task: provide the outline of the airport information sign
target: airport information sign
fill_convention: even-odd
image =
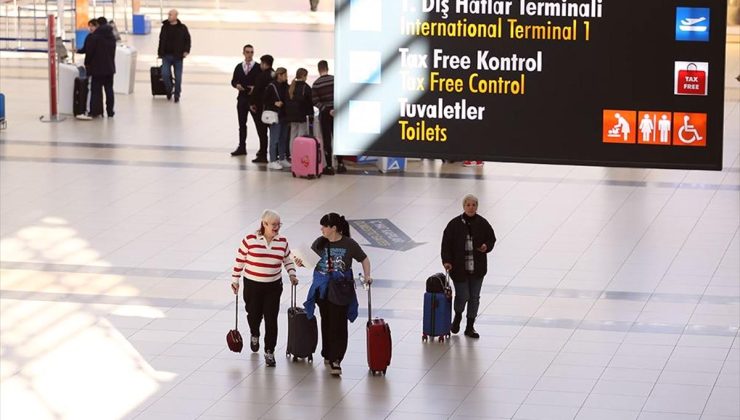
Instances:
[[[617,166],[704,169],[722,169],[726,1],[622,0],[336,0],[335,153],[340,154]]]

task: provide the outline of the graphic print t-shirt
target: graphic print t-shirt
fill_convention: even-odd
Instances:
[[[319,272],[327,272],[329,267],[328,260],[329,257],[328,252],[330,249],[330,256],[332,263],[332,269],[338,271],[344,271],[350,269],[353,259],[361,263],[367,256],[356,241],[351,238],[343,236],[339,241],[329,243],[325,238],[321,237],[315,240],[311,247],[314,252],[321,258],[316,267]]]

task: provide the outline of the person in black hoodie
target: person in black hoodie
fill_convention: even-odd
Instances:
[[[257,77],[261,72],[260,66],[253,60],[254,49],[252,45],[248,44],[243,47],[244,60],[236,65],[231,81],[231,85],[238,91],[237,102],[237,109],[239,128],[239,143],[237,149],[231,153],[231,156],[237,156],[246,155],[247,121],[250,112],[253,120],[257,126],[258,117],[255,111],[250,110],[250,97],[254,89]],[[266,136],[266,125],[265,127],[265,138]]]
[[[268,143],[268,134],[267,136],[268,125],[263,123],[261,119],[262,112],[264,108],[264,101],[263,103],[265,88],[274,80],[274,72],[273,67],[274,58],[270,55],[264,55],[260,57],[260,67],[261,71],[256,78],[254,87],[250,97],[250,110],[253,114],[255,124],[260,142],[260,146],[256,158],[251,161],[254,163],[267,163]]]
[[[113,85],[114,75],[116,71],[115,64],[116,40],[111,27],[107,22],[107,18],[101,17],[98,20],[99,25],[97,29],[87,37],[91,39],[85,48],[86,52],[86,63],[89,61],[91,79],[91,96],[90,113],[93,118],[103,115],[103,89],[105,92],[106,111],[109,118],[114,116],[114,96]]]
[[[474,195],[468,193],[463,199],[463,214],[457,216],[450,221],[444,231],[441,248],[441,255],[443,266],[453,280],[455,291],[454,311],[455,315],[450,332],[455,334],[459,332],[463,312],[467,303],[467,324],[464,334],[472,338],[480,338],[474,327],[474,323],[477,316],[483,279],[487,272],[487,253],[491,252],[496,241],[495,234],[492,227],[486,219],[477,214],[478,200]]]
[[[275,72],[275,79],[264,89],[263,106],[264,104],[263,114],[267,111],[272,111],[277,113],[278,117],[278,121],[269,126],[270,132],[269,146],[270,152],[270,162],[266,168],[273,170],[279,170],[292,167],[287,158],[288,149],[289,125],[286,120],[285,105],[288,93],[287,79],[288,79],[286,68],[279,67]]]
[[[309,124],[313,124],[313,109],[311,88],[306,82],[308,71],[304,68],[300,68],[296,71],[296,75],[288,89],[288,99],[285,106],[286,116],[286,121],[290,123],[289,157],[292,153],[292,148],[295,138],[301,136],[305,136],[309,134]]]
[[[172,98],[173,88],[171,81],[172,77],[172,69],[174,66],[174,75],[175,81],[174,92],[175,102],[179,102],[181,91],[181,87],[183,67],[183,59],[189,55],[191,47],[191,38],[187,26],[182,23],[178,18],[178,12],[175,8],[168,12],[168,19],[163,21],[159,38],[158,57],[162,59],[162,77],[168,92],[166,96],[168,100]]]

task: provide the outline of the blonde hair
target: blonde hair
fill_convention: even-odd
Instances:
[[[296,71],[296,75],[295,77],[291,83],[289,89],[289,98],[293,100],[294,97],[296,82],[300,80],[300,81],[304,81],[308,74],[308,71],[304,68],[300,68]]]
[[[260,234],[264,234],[264,223],[268,223],[280,220],[280,215],[274,211],[269,209],[265,209],[262,214],[260,218],[260,222],[259,229],[256,231]]]
[[[479,201],[478,199],[475,195],[471,194],[467,194],[463,197],[462,202],[463,207],[465,206],[466,202],[471,201],[475,202],[477,205]]]

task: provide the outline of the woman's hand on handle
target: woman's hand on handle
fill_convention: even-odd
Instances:
[[[290,275],[289,277],[292,285],[298,285],[299,281],[297,277],[294,275]]]
[[[240,286],[238,282],[234,283],[231,283],[231,288],[234,294],[236,295],[238,293]]]

